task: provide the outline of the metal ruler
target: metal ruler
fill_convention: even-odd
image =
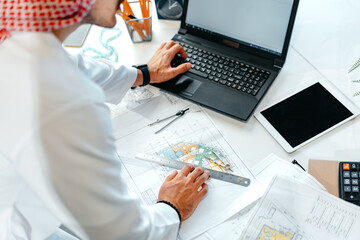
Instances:
[[[143,153],[139,153],[134,157],[140,160],[146,161],[158,164],[176,169],[180,170],[181,169],[188,164],[183,162],[165,158],[163,157],[151,155]],[[250,185],[251,180],[247,178],[227,173],[213,170],[211,169],[203,168],[204,170],[208,170],[210,173],[210,177],[216,179],[236,184],[246,187]]]

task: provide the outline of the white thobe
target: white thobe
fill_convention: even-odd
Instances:
[[[0,45],[0,195],[0,238],[8,240],[17,239],[45,239],[61,222],[84,239],[176,239],[179,227],[179,219],[177,213],[169,206],[162,203],[151,206],[145,206],[140,203],[139,199],[130,194],[120,172],[121,165],[116,153],[115,143],[109,111],[104,102],[118,103],[133,84],[137,76],[136,69],[111,64],[81,56],[71,56],[64,50],[56,37],[51,33],[16,33]]]

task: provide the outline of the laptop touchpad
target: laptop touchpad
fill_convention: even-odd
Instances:
[[[176,92],[178,92],[180,95],[193,96],[202,83],[201,81],[195,80],[185,76],[183,76],[176,82],[175,86]]]

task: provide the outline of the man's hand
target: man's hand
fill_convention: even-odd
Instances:
[[[150,77],[151,83],[159,83],[167,81],[191,69],[191,63],[186,63],[182,64],[177,67],[173,68],[171,66],[171,62],[176,54],[180,53],[184,60],[187,56],[185,50],[178,44],[173,41],[169,41],[171,42],[163,43],[150,60],[147,65],[150,73]]]
[[[191,63],[186,63],[182,64],[175,68],[171,67],[171,62],[176,54],[180,53],[184,60],[187,56],[185,50],[178,44],[173,41],[169,41],[171,42],[163,43],[154,55],[147,64],[150,75],[150,83],[161,83],[169,80],[191,69]],[[135,83],[134,83],[133,87],[138,86],[143,84],[143,79],[142,72],[138,69],[138,76]]]
[[[209,179],[210,173],[209,171],[205,171],[201,168],[196,168],[194,171],[194,166],[190,165],[185,165],[179,173],[175,171],[166,178],[163,184],[160,189],[158,200],[161,201],[165,201],[169,202],[175,206],[179,211],[181,216],[181,220],[183,221],[189,218],[192,214],[196,208],[200,201],[208,191],[208,187],[205,181]]]

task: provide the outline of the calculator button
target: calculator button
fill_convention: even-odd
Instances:
[[[359,184],[358,179],[352,179],[352,185],[358,185]]]
[[[351,187],[349,186],[344,186],[344,192],[351,192]]]
[[[359,186],[353,186],[352,188],[352,192],[357,193],[359,192]]]
[[[356,172],[357,168],[357,164],[353,163],[351,165],[351,170],[355,170]]]
[[[350,185],[350,179],[344,179],[344,185]]]
[[[358,172],[352,172],[351,175],[352,178],[358,178]]]
[[[353,202],[358,202],[359,200],[359,194],[357,193],[349,193],[345,194],[345,200]]]
[[[343,170],[350,170],[350,164],[348,163],[343,163]]]
[[[346,178],[350,178],[350,172],[348,171],[343,171],[343,177]]]

